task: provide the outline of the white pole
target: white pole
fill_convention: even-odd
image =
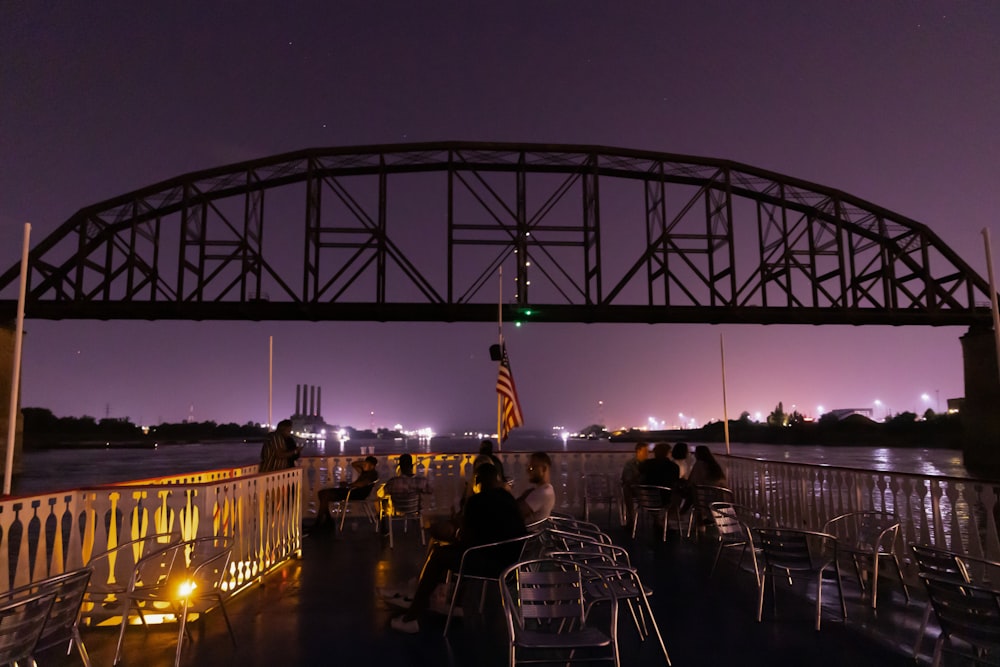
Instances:
[[[498,286],[499,284],[498,297],[498,343],[501,348],[501,356],[503,352],[502,319],[502,264],[499,268]],[[502,441],[501,437],[502,423],[502,399],[499,393],[497,393],[497,452],[502,451]]]
[[[998,369],[1000,369],[1000,312],[998,309],[997,288],[995,282],[989,228],[983,228],[982,233],[984,238],[986,253],[992,310],[994,333],[997,355]]]
[[[726,450],[726,454],[730,455],[730,439],[728,419],[726,383],[725,362],[725,355],[723,334],[720,333],[720,347],[722,371],[722,387],[723,397],[724,419],[724,433]]]
[[[273,370],[273,336],[269,336],[269,358],[268,381],[268,395],[267,412],[268,428],[272,428],[272,406]]]
[[[8,417],[8,430],[7,434],[3,494],[10,495],[11,491],[14,448],[15,442],[23,334],[24,308],[27,278],[30,231],[31,227],[30,223],[25,223],[24,228],[23,248],[20,271],[20,284],[15,334],[14,354]]]

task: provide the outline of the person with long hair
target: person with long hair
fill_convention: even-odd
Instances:
[[[695,461],[688,478],[689,483],[692,488],[697,485],[722,486],[726,484],[726,475],[723,469],[707,446],[699,444],[695,449],[694,455]]]

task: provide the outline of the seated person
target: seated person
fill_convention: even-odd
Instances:
[[[530,483],[534,485],[519,496],[517,502],[525,522],[529,525],[548,518],[555,504],[555,496],[554,489],[550,481],[551,459],[545,452],[536,452],[531,455],[527,469]]]
[[[670,457],[678,466],[680,471],[680,479],[685,480],[689,477],[690,471],[693,464],[693,458],[689,454],[689,446],[683,442],[678,442],[673,445]]]
[[[666,487],[672,490],[677,487],[680,479],[680,470],[678,465],[669,458],[671,447],[667,442],[656,443],[653,449],[653,458],[643,462],[640,467],[640,474],[641,484]],[[670,491],[663,492],[663,503],[670,503]]]
[[[329,512],[329,504],[334,501],[345,501],[350,491],[352,501],[367,498],[378,479],[377,467],[378,459],[370,455],[365,458],[352,461],[351,465],[358,474],[351,484],[342,483],[341,486],[321,489],[318,493],[318,504],[316,521],[313,526],[314,530],[333,523]]]
[[[398,459],[398,474],[387,481],[383,490],[385,495],[390,496],[394,494],[416,493],[429,494],[431,491],[428,478],[421,476],[416,476],[414,472],[414,463],[411,455],[403,452]]]
[[[489,463],[495,467],[499,478],[502,482],[506,482],[503,466],[499,459],[493,453],[493,446],[492,441],[488,439],[483,439],[480,444],[479,453],[473,461],[473,477],[475,473],[482,464]]]
[[[648,459],[649,453],[648,443],[639,441],[635,445],[635,456],[628,461],[622,469],[621,480],[624,507],[627,525],[632,525],[634,509],[632,487],[640,483],[642,464]]]
[[[523,536],[527,532],[516,502],[511,494],[499,483],[497,469],[490,464],[484,464],[477,473],[476,481],[481,490],[468,499],[462,517],[462,522],[454,543],[432,542],[407,611],[402,616],[391,619],[390,626],[397,631],[415,633],[419,631],[419,615],[430,607],[431,596],[437,585],[445,580],[446,572],[458,570],[463,553],[468,548]],[[519,551],[510,555],[510,563],[505,555],[480,564],[497,575],[518,557]]]

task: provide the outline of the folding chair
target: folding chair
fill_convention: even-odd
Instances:
[[[740,568],[748,550],[751,558],[755,577],[755,585],[759,587],[762,583],[753,536],[753,529],[766,526],[766,519],[758,512],[748,507],[729,502],[712,502],[710,508],[717,535],[717,551],[710,572],[710,577],[713,575],[721,557],[723,549],[740,547],[740,557],[736,568]]]

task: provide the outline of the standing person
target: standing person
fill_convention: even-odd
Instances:
[[[296,444],[294,439],[291,435],[292,424],[291,420],[285,419],[278,423],[275,430],[264,442],[261,451],[261,460],[259,468],[259,473],[272,472],[292,467],[299,456],[302,448]],[[288,446],[291,440],[291,447]]]
[[[489,439],[483,439],[480,444],[479,453],[473,461],[473,477],[480,466],[486,463],[490,463],[496,468],[499,479],[502,484],[506,482],[503,466],[499,459],[493,454],[493,442]]]
[[[648,443],[638,441],[635,445],[635,453],[633,458],[628,461],[622,469],[621,480],[623,503],[627,526],[632,524],[634,511],[632,487],[641,483],[641,471],[643,463],[648,459],[649,453]]]
[[[351,465],[358,475],[350,484],[343,483],[338,487],[322,488],[318,493],[318,504],[316,521],[313,525],[313,531],[326,526],[333,524],[329,511],[329,503],[336,501],[342,501],[347,499],[348,493],[353,491],[350,498],[359,500],[367,498],[378,479],[377,467],[379,459],[370,455],[365,458],[352,461]]]
[[[447,571],[459,569],[462,556],[467,548],[523,536],[527,532],[516,502],[504,486],[499,484],[497,470],[490,464],[482,464],[474,481],[479,485],[480,491],[469,498],[465,506],[461,525],[454,543],[435,541],[431,544],[408,609],[404,614],[391,620],[390,627],[400,632],[415,633],[419,631],[419,615],[429,608],[433,591],[438,584],[444,581]],[[483,565],[487,565],[498,574],[513,562],[502,560],[487,563],[484,559]]]
[[[531,455],[527,469],[530,483],[534,485],[518,497],[517,502],[525,522],[529,525],[548,518],[555,504],[555,498],[554,489],[550,481],[551,459],[545,452],[536,452]]]

